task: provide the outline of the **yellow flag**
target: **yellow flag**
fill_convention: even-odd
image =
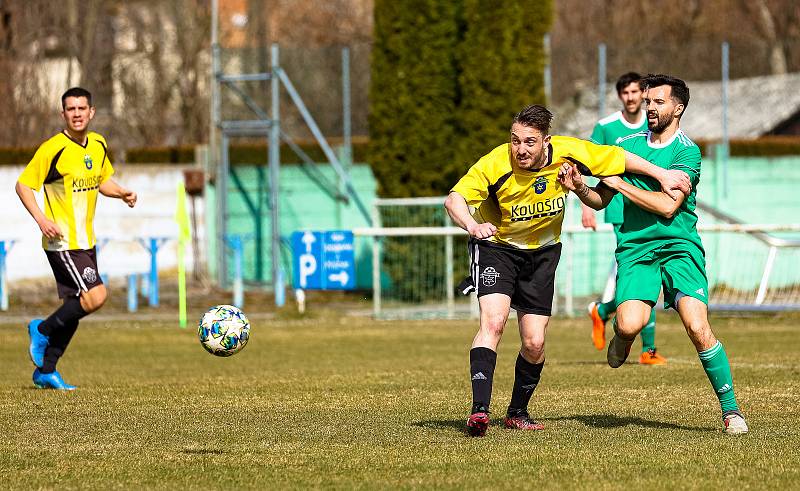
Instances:
[[[185,328],[187,324],[187,310],[185,268],[185,262],[184,255],[185,249],[191,238],[189,219],[186,208],[186,196],[184,182],[179,181],[177,191],[177,202],[175,218],[179,228],[177,253],[178,257],[178,279],[179,301],[179,324],[181,328]]]
[[[187,245],[191,238],[191,233],[190,229],[189,218],[186,207],[186,194],[184,184],[181,180],[178,184],[177,195],[176,221],[179,227],[179,233],[178,237],[180,242]]]

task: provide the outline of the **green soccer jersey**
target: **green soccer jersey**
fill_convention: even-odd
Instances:
[[[641,157],[662,168],[685,171],[691,180],[692,189],[672,219],[665,218],[640,208],[623,195],[624,211],[624,219],[618,235],[618,243],[616,255],[618,264],[637,259],[650,252],[667,245],[672,249],[686,245],[688,251],[699,251],[704,254],[701,240],[697,231],[696,192],[700,177],[701,153],[697,145],[693,142],[679,129],[668,142],[657,144],[650,143],[650,131],[639,132],[622,139],[618,145],[624,149]],[[626,181],[639,188],[651,191],[660,191],[661,187],[658,181],[648,176],[626,173],[623,177]]]
[[[629,123],[623,116],[622,110],[616,112],[598,121],[594,128],[590,138],[591,141],[598,144],[613,145],[619,145],[620,140],[625,137],[630,135],[647,129],[647,121],[645,115],[645,111],[640,111],[640,121],[637,123]],[[605,209],[605,223],[620,224],[623,222],[623,207],[621,195],[616,195],[611,201]]]

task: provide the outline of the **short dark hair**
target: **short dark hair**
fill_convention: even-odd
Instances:
[[[688,105],[690,97],[689,89],[685,82],[682,80],[672,76],[663,74],[649,74],[641,80],[643,88],[650,88],[668,85],[671,87],[671,96],[673,100],[684,105],[684,114]]]
[[[623,89],[632,83],[638,83],[641,89],[642,86],[641,81],[642,78],[641,75],[635,72],[627,72],[619,77],[616,83],[616,89],[618,96],[622,91]]]
[[[549,134],[550,127],[553,115],[546,107],[537,104],[533,104],[527,106],[517,113],[512,122],[512,125],[518,123],[524,126],[534,128],[540,131],[545,135]]]
[[[62,109],[65,109],[66,103],[66,99],[69,97],[77,97],[75,98],[84,97],[87,99],[89,106],[92,106],[92,97],[91,93],[87,90],[83,88],[79,87],[72,87],[67,90],[61,97],[62,105]]]

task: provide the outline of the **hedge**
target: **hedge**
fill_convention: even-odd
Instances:
[[[134,148],[123,152],[125,164],[190,164],[195,162],[195,148],[192,144],[182,146]],[[268,144],[239,144],[230,146],[230,158],[232,164],[267,164]],[[0,148],[0,165],[23,165],[30,161],[35,152],[35,148]],[[328,162],[317,142],[302,141],[297,144],[314,162]],[[366,162],[366,153],[367,139],[363,137],[355,137],[352,142],[354,162]],[[281,151],[282,164],[293,165],[302,161],[287,144],[281,144]],[[112,163],[117,162],[113,149],[109,154]],[[334,139],[328,143],[334,146],[341,141]]]

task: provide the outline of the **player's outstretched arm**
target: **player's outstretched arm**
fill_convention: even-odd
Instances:
[[[32,189],[18,181],[16,184],[15,189],[23,205],[36,222],[44,236],[51,239],[58,238],[62,236],[59,226],[54,222],[48,219],[39,207]]]
[[[565,187],[576,194],[583,204],[593,209],[598,210],[606,207],[613,196],[613,191],[602,186],[591,188],[584,183],[581,175],[576,165],[568,163],[564,163],[559,170],[557,180]]]
[[[625,167],[627,172],[650,176],[659,181],[662,187],[663,192],[674,200],[681,199],[690,193],[691,189],[691,182],[688,175],[682,171],[671,169],[665,169],[653,164],[639,156],[625,150]]]
[[[450,192],[445,201],[445,207],[449,215],[455,224],[466,231],[473,237],[480,239],[485,239],[494,235],[497,231],[496,227],[492,224],[487,222],[479,223],[472,217],[467,203],[463,196],[456,192]]]
[[[674,217],[681,205],[685,199],[685,195],[680,193],[677,199],[674,199],[663,191],[648,191],[637,187],[624,181],[618,176],[609,176],[611,177],[601,179],[603,183],[610,188],[615,190],[621,193],[629,199],[635,205],[645,210],[668,219]]]
[[[99,188],[100,193],[107,197],[122,199],[130,208],[134,207],[137,201],[137,193],[122,187],[113,180],[109,178],[100,185]]]

